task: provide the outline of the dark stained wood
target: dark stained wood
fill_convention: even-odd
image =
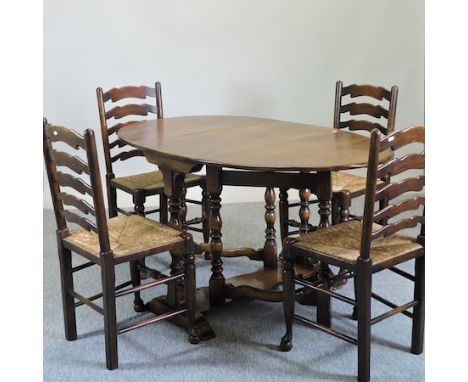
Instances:
[[[379,167],[377,174],[378,177],[383,177],[389,175],[394,176],[399,174],[409,169],[424,169],[425,159],[424,153],[419,154],[410,154],[401,158],[396,158],[390,161],[383,166]]]
[[[96,224],[85,218],[80,216],[79,215],[67,210],[62,210],[61,215],[69,222],[75,223],[79,225],[87,230],[92,230],[96,232],[98,232],[98,228],[97,228]]]
[[[250,117],[224,116],[194,116],[192,117],[179,117],[137,122],[133,123],[132,127],[119,130],[118,135],[121,140],[143,151],[150,162],[158,164],[171,160],[174,166],[185,163],[219,166],[263,172],[280,171],[293,171],[308,172],[326,170],[326,171],[364,167],[367,163],[369,139],[350,132],[310,125]],[[391,153],[383,153],[381,159],[385,161]],[[294,150],[289,149],[293,144]]]
[[[374,216],[374,221],[378,222],[379,221],[385,218],[390,218],[395,216],[405,211],[418,209],[418,207],[425,204],[425,198],[422,196],[416,196],[415,198],[409,199],[403,201],[395,204],[391,204],[379,210]]]
[[[424,177],[412,177],[406,170],[415,168],[424,169],[424,154],[410,154],[392,159],[380,164],[380,154],[382,150],[402,148],[416,141],[424,142],[424,126],[414,126],[399,132],[393,133],[381,139],[381,134],[377,129],[371,132],[365,199],[360,248],[360,254],[355,263],[347,263],[332,255],[323,256],[321,248],[316,250],[295,245],[292,239],[287,243],[285,253],[285,271],[283,275],[283,282],[288,293],[285,293],[283,304],[286,326],[286,334],[281,338],[280,350],[288,350],[292,348],[292,316],[294,312],[294,282],[317,291],[317,324],[305,318],[304,322],[350,342],[348,338],[343,337],[342,333],[326,329],[328,322],[319,322],[327,318],[319,315],[320,309],[329,310],[329,305],[322,308],[322,300],[319,296],[333,297],[352,304],[353,300],[330,291],[329,277],[327,277],[325,260],[332,265],[342,267],[355,276],[355,287],[356,303],[353,315],[358,321],[358,380],[365,382],[370,380],[371,325],[402,312],[413,319],[412,347],[411,351],[416,354],[422,353],[424,327],[424,212],[418,212],[411,217],[389,222],[389,218],[394,218],[404,212],[416,210],[425,203],[425,198],[419,195],[415,196],[410,191],[416,187],[420,189],[424,184]],[[416,226],[421,223],[421,230],[416,241],[423,246],[406,253],[394,256],[373,266],[371,251],[372,241],[382,236],[389,236],[405,228]],[[372,292],[372,274],[387,268],[406,278],[415,282],[414,300],[399,306],[373,293]],[[305,257],[321,261],[318,279],[321,284],[309,283],[293,276],[295,259]],[[411,181],[402,181],[392,184],[390,178],[386,178],[384,186],[377,186],[377,180],[388,173],[388,169],[398,169],[399,173],[405,174]],[[391,310],[371,319],[371,297],[392,308]],[[394,267],[397,264],[416,259],[416,271],[414,277]],[[386,203],[381,203],[375,212],[376,196],[379,192]],[[382,223],[383,228],[373,231],[374,220]],[[403,199],[394,204],[389,203],[395,195]],[[413,307],[413,313],[407,311]]]
[[[341,113],[348,113],[351,115],[367,115],[372,116],[376,118],[388,118],[388,111],[379,105],[375,105],[366,103],[361,103],[359,104],[355,103],[352,103],[344,105],[340,108]]]
[[[86,143],[84,138],[74,130],[64,128],[63,126],[60,126],[48,124],[45,127],[45,135],[49,138],[51,142],[63,142],[67,144],[71,147],[76,149],[80,148],[86,149]]]
[[[164,223],[168,221],[167,200],[159,188],[149,189],[140,189],[136,186],[131,189],[112,181],[116,177],[113,164],[116,162],[144,156],[143,152],[138,149],[127,150],[127,143],[119,138],[111,142],[109,138],[123,127],[132,127],[134,123],[134,118],[153,116],[159,119],[163,118],[161,83],[156,82],[154,88],[143,86],[126,86],[118,88],[113,88],[105,93],[100,87],[96,89],[104,154],[106,165],[106,182],[109,205],[109,216],[114,218],[121,210],[117,204],[117,189],[132,194],[134,201],[134,212],[142,216],[159,211],[159,221]],[[158,210],[145,210],[146,197],[160,194],[160,205]],[[199,224],[203,227],[204,236],[209,236],[209,230],[207,219],[200,218]],[[200,184],[190,183],[189,188],[199,185],[203,186],[203,180]],[[124,123],[116,123],[119,119],[128,117]],[[129,102],[125,104],[114,104],[118,101]],[[198,229],[189,225],[189,229],[199,230]],[[137,100],[143,100],[139,104]],[[117,148],[124,149],[119,151]]]
[[[189,342],[195,343],[199,341],[197,332],[193,329],[193,319],[195,312],[195,272],[192,236],[186,233],[146,250],[114,258],[110,245],[102,183],[100,175],[94,132],[89,129],[84,132],[84,136],[63,127],[52,126],[44,118],[43,123],[43,151],[57,224],[57,242],[60,266],[65,334],[68,341],[77,339],[75,310],[77,306],[86,305],[104,315],[104,326],[106,357],[106,367],[111,370],[118,367],[117,334],[175,315],[185,313],[188,318],[187,325]],[[160,278],[158,282],[141,287],[138,264],[147,256],[167,251],[173,251],[185,257],[185,267],[175,267],[178,280],[185,278],[185,295],[184,300],[185,308],[180,308],[165,316],[147,319],[117,331],[115,297],[131,293],[135,294],[135,310],[142,311],[143,303],[139,294],[140,290],[175,280],[170,278]],[[95,263],[101,267],[102,294],[95,295],[88,298],[74,291],[73,274]],[[76,223],[84,228],[96,232],[99,240],[100,253],[98,257],[79,245],[63,240],[71,234],[66,222]],[[87,161],[77,161],[67,154],[62,155],[54,148],[55,142],[64,142],[76,149],[84,149]],[[115,286],[115,265],[129,261],[132,281]],[[73,163],[70,167],[79,167],[79,173],[89,174],[90,185],[80,178],[57,171],[57,164],[54,157],[67,164]],[[89,193],[92,197],[92,204],[75,196],[62,191],[61,187],[72,187],[82,193]],[[90,260],[90,262],[73,268],[71,258],[72,251]],[[69,206],[75,207],[86,216],[93,215],[96,223],[65,208]],[[116,290],[131,284],[132,288],[116,294]],[[92,301],[102,296],[103,308]],[[75,303],[74,298],[79,299],[79,303]]]
[[[112,119],[110,118],[119,119],[125,117],[129,115],[142,116],[147,116],[149,113],[156,114],[156,107],[152,105],[146,104],[128,104],[124,106],[117,106],[109,110],[105,114],[106,119]]]
[[[114,162],[121,160],[121,161],[129,159],[133,157],[139,157],[144,156],[143,152],[140,150],[129,150],[131,151],[127,151],[121,152],[116,155],[112,157],[111,161]]]
[[[56,176],[57,182],[60,186],[65,187],[70,187],[82,194],[87,194],[91,196],[93,195],[93,191],[91,187],[86,182],[79,178],[77,178],[69,174],[57,171]]]
[[[379,123],[366,121],[365,120],[359,121],[353,119],[351,120],[345,121],[339,123],[339,128],[341,129],[348,128],[350,131],[363,130],[370,132],[374,129],[378,129],[380,132],[384,133],[386,132],[386,128],[380,124]]]
[[[265,220],[266,224],[265,237],[265,243],[263,251],[264,259],[264,268],[277,268],[277,256],[276,235],[276,231],[274,225],[276,218],[275,207],[275,203],[276,195],[273,187],[267,187],[265,191],[264,197],[266,205],[265,206]]]
[[[94,208],[86,201],[82,199],[80,199],[73,195],[68,194],[64,192],[60,192],[57,196],[64,204],[72,206],[76,208],[82,212],[86,214],[92,214],[94,217],[96,214]]]
[[[207,190],[209,194],[211,207],[210,216],[210,232],[211,240],[210,245],[212,272],[209,282],[210,300],[210,306],[215,306],[224,303],[225,298],[223,292],[225,281],[222,264],[221,255],[223,251],[222,235],[221,231],[222,225],[222,219],[220,214],[221,204],[221,197],[222,187],[220,179],[221,173],[217,167],[206,166],[207,186]]]
[[[406,192],[412,191],[413,192],[421,191],[424,187],[425,183],[425,175],[420,175],[413,178],[407,178],[395,183],[390,183],[384,186],[379,188],[376,192],[376,200],[387,198],[392,199]]]
[[[409,218],[402,219],[396,222],[387,224],[382,228],[372,233],[372,238],[375,239],[382,236],[388,236],[393,234],[401,230],[417,226],[419,224],[424,224],[424,216],[413,216]]]
[[[70,155],[62,151],[53,150],[51,153],[52,158],[55,162],[56,166],[65,166],[74,171],[75,173],[80,174],[85,173],[89,175],[89,168],[85,162],[78,157]]]
[[[424,129],[421,129],[419,125],[415,125],[406,129],[397,131],[390,137],[383,138],[380,143],[380,150],[386,150],[392,147],[392,150],[396,150],[402,147],[411,143],[425,143],[425,134]]]
[[[367,162],[369,139],[352,133],[333,130],[334,129],[249,117],[217,116],[165,118],[159,120],[138,122],[118,131],[119,139],[143,150],[148,161],[175,172],[188,173],[203,165],[207,165],[207,189],[210,194],[211,206],[211,237],[212,273],[209,290],[210,307],[222,304],[226,299],[246,297],[263,299],[267,301],[279,301],[276,291],[269,289],[278,284],[265,281],[269,278],[268,268],[276,266],[276,245],[269,245],[275,241],[271,227],[273,219],[273,193],[268,188],[265,195],[267,208],[266,215],[267,227],[266,244],[262,250],[224,250],[221,238],[222,221],[220,214],[222,185],[242,185],[260,187],[296,187],[317,194],[320,200],[321,226],[326,227],[329,223],[331,193],[329,168],[341,167],[343,156],[350,159],[349,167],[365,166]],[[222,260],[223,255],[230,256],[242,255],[256,261],[263,260],[267,266],[256,275],[239,275],[230,287],[224,278]],[[290,158],[293,166],[298,166],[293,161],[305,159],[303,163],[307,166],[304,172],[284,172],[284,158]],[[329,156],[326,170],[314,173],[323,157],[334,150],[341,155]],[[287,147],[288,139],[296,146],[303,145],[305,155],[302,159]],[[232,168],[245,169],[243,164],[233,163],[232,159],[250,161],[251,171],[239,171]],[[158,298],[152,305],[158,313],[162,311],[162,299]],[[171,187],[171,175],[163,170],[166,187]],[[303,300],[313,302],[316,298],[298,292]],[[308,263],[310,278],[315,274],[316,266]],[[348,153],[346,142],[358,142]],[[316,152],[311,158],[311,144],[317,143]],[[304,219],[303,230],[311,230],[311,225]],[[175,303],[168,295],[164,300],[165,304]],[[207,247],[202,245],[197,248],[197,253],[202,253]],[[284,134],[286,127],[289,134]]]
[[[391,92],[384,88],[371,85],[358,85],[354,84],[342,88],[342,95],[350,95],[351,98],[362,96],[366,96],[374,98],[380,100],[386,99],[386,100],[390,101],[391,97]]]
[[[366,131],[370,133],[373,129],[377,129],[383,134],[391,133],[394,129],[398,89],[395,85],[389,90],[382,87],[370,85],[361,85],[353,84],[345,87],[341,81],[337,81],[335,91],[335,102],[333,122],[333,127],[338,130],[346,129],[350,131]],[[344,188],[341,191],[333,193],[331,207],[326,203],[319,206],[319,212],[327,213],[330,208],[332,209],[332,220],[333,224],[348,221],[351,217],[349,210],[351,206],[352,198],[360,196],[364,194],[364,189],[353,191],[353,194]],[[376,104],[360,101],[359,97],[371,97],[378,101],[384,101],[380,104]],[[288,226],[295,226],[296,221],[287,219],[289,222]],[[350,116],[362,116],[362,118],[358,118],[349,119]],[[358,147],[349,142],[351,148]],[[311,155],[307,154],[298,153],[298,155]],[[280,215],[280,221],[284,220]],[[282,236],[283,241],[286,236]],[[355,102],[349,102],[350,99]],[[338,153],[335,155],[342,155]]]
[[[125,86],[118,88],[113,88],[103,94],[103,98],[104,102],[111,100],[112,102],[116,102],[123,99],[128,98],[135,98],[144,99],[148,97],[156,97],[156,93],[155,88],[144,86]]]

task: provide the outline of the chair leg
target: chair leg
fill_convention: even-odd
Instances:
[[[186,316],[187,318],[187,329],[189,342],[192,344],[198,344],[200,341],[200,336],[197,330],[194,325],[196,309],[196,286],[195,263],[195,259],[194,255],[193,250],[188,250],[190,251],[186,251],[184,258],[185,266],[184,264],[185,272],[185,286],[184,290],[185,294],[185,300],[187,308]]]
[[[317,323],[331,328],[331,298],[328,294],[317,292]],[[321,280],[325,289],[329,289],[329,279],[331,270],[327,264],[322,262],[320,265],[318,276],[319,280]]]
[[[131,261],[129,262],[132,285],[134,287],[139,286],[141,283],[141,278],[140,271],[138,268],[138,261]],[[141,299],[140,292],[135,292],[134,295],[134,310],[137,312],[141,312],[145,311],[144,304],[143,300]]]
[[[165,224],[169,223],[168,222],[168,201],[167,196],[163,193],[162,192],[159,196],[160,218],[160,223]]]
[[[145,213],[144,211],[145,209],[144,204],[146,200],[146,199],[145,195],[141,192],[137,192],[137,193],[133,195],[134,210],[137,215],[145,217]]]
[[[411,353],[416,354],[421,354],[423,351],[424,336],[425,308],[425,257],[423,256],[415,259],[415,280],[414,299],[420,302],[414,308],[413,315],[412,334]]]
[[[109,211],[109,218],[112,218],[117,216],[118,215],[117,204],[117,189],[112,187],[109,187],[108,191],[108,195],[109,207],[108,205]]]
[[[370,379],[370,362],[371,340],[371,290],[372,286],[371,261],[358,258],[357,263],[356,277],[358,294],[357,298],[358,312],[357,310],[358,318],[358,382],[368,382]]]
[[[106,365],[109,370],[117,369],[118,365],[117,340],[116,306],[115,295],[115,267],[112,252],[101,254],[101,259],[102,261],[101,268],[103,295],[104,321],[105,344],[106,356]]]
[[[286,333],[282,338],[279,347],[280,350],[285,352],[292,350],[292,331],[295,308],[295,290],[293,278],[294,272],[294,264],[288,250],[283,250],[283,271],[282,275],[283,287],[283,307],[286,329]]]
[[[356,302],[356,303],[353,308],[352,316],[351,319],[357,321],[358,319],[358,304],[357,302],[359,297],[358,292],[358,288],[356,276],[355,276],[353,280],[354,280],[354,294]]]
[[[141,192],[137,192],[137,193],[133,195],[134,210],[137,215],[140,216],[145,217],[145,207],[144,205],[146,201],[146,196]],[[140,279],[146,279],[148,276],[146,272],[147,271],[141,270],[140,273]],[[140,260],[143,264],[145,263],[145,259]]]
[[[349,193],[347,192],[343,192],[340,199],[339,200],[340,202],[338,203],[339,209],[339,223],[345,222],[350,220],[349,213],[350,215],[349,209],[351,206],[351,197]]]
[[[332,197],[332,211],[331,215],[332,221],[332,225],[335,225],[339,223],[340,214],[339,201],[335,198]]]
[[[59,238],[58,240],[58,248],[60,267],[62,298],[64,321],[65,336],[68,341],[72,341],[77,339],[76,320],[74,298],[71,292],[73,289],[73,277],[71,255],[71,251],[63,247]]]
[[[203,239],[205,243],[209,243],[210,239],[210,229],[209,224],[211,211],[210,207],[209,196],[205,184],[202,187],[202,216],[203,222],[202,220]],[[211,260],[211,252],[205,252],[204,256],[205,260]]]
[[[281,242],[284,242],[284,240],[288,235],[289,229],[288,225],[289,215],[288,190],[289,189],[280,189],[279,200],[279,212],[280,226],[280,230]]]

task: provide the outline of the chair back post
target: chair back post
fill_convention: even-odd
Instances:
[[[90,174],[90,180],[93,191],[93,202],[96,215],[96,222],[101,250],[101,252],[106,253],[110,252],[110,246],[108,232],[107,221],[105,209],[105,205],[99,167],[94,131],[90,129],[87,129],[84,136],[86,141],[87,148],[86,152]]]
[[[389,103],[389,109],[387,127],[387,131],[386,135],[393,133],[395,126],[396,111],[397,105],[398,91],[398,87],[396,86],[392,86],[391,91]]]
[[[340,117],[341,113],[340,109],[341,107],[342,91],[343,85],[342,81],[338,81],[336,82],[335,95],[335,99],[334,116],[333,127],[337,129],[341,128],[340,127]]]
[[[64,209],[62,201],[58,198],[58,194],[60,191],[60,187],[55,175],[57,171],[56,165],[54,161],[51,156],[52,146],[50,140],[47,135],[46,131],[46,127],[48,124],[47,118],[43,118],[43,151],[46,168],[51,194],[54,212],[55,217],[58,231],[62,231],[67,229],[67,225],[66,220],[62,214],[63,209]]]
[[[360,257],[363,259],[369,259],[370,255],[371,242],[372,238],[373,218],[375,202],[375,194],[377,178],[377,169],[379,161],[380,143],[380,133],[377,128],[371,131],[367,176],[364,211],[362,224],[361,245]]]
[[[158,80],[158,82],[155,82],[156,98],[157,119],[163,118],[163,114],[162,95],[161,84]]]
[[[103,89],[99,86],[96,91],[98,106],[100,121],[101,134],[103,145],[104,153],[106,168],[106,176],[113,178],[113,173],[111,157],[109,143],[108,131],[107,120],[105,114],[105,110],[103,94]]]

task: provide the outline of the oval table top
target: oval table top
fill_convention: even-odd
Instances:
[[[212,165],[239,169],[265,171],[299,171],[303,172],[341,170],[367,166],[370,139],[352,132],[326,127],[261,118],[237,116],[187,116],[134,122],[118,130],[118,136],[123,142],[140,149],[147,155],[207,165]]]

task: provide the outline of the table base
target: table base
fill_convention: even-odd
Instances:
[[[281,302],[283,298],[282,290],[278,289],[282,281],[282,270],[279,266],[277,269],[260,269],[254,272],[233,277],[225,281],[224,295],[225,301],[224,305],[245,298],[255,299],[272,302]],[[210,306],[209,297],[209,287],[201,287],[197,289],[197,312],[194,326],[198,329],[202,342],[216,337],[216,334],[204,316],[204,312],[216,310],[216,306],[214,307]],[[146,310],[158,315],[171,311],[175,308],[168,303],[167,296],[159,296],[148,302],[145,306]],[[308,289],[297,292],[296,300],[299,304],[316,306],[316,292]],[[317,272],[317,267],[305,267],[298,265],[296,267],[296,273],[307,279],[314,279]],[[186,317],[183,315],[177,315],[167,320],[181,327],[186,328]]]

